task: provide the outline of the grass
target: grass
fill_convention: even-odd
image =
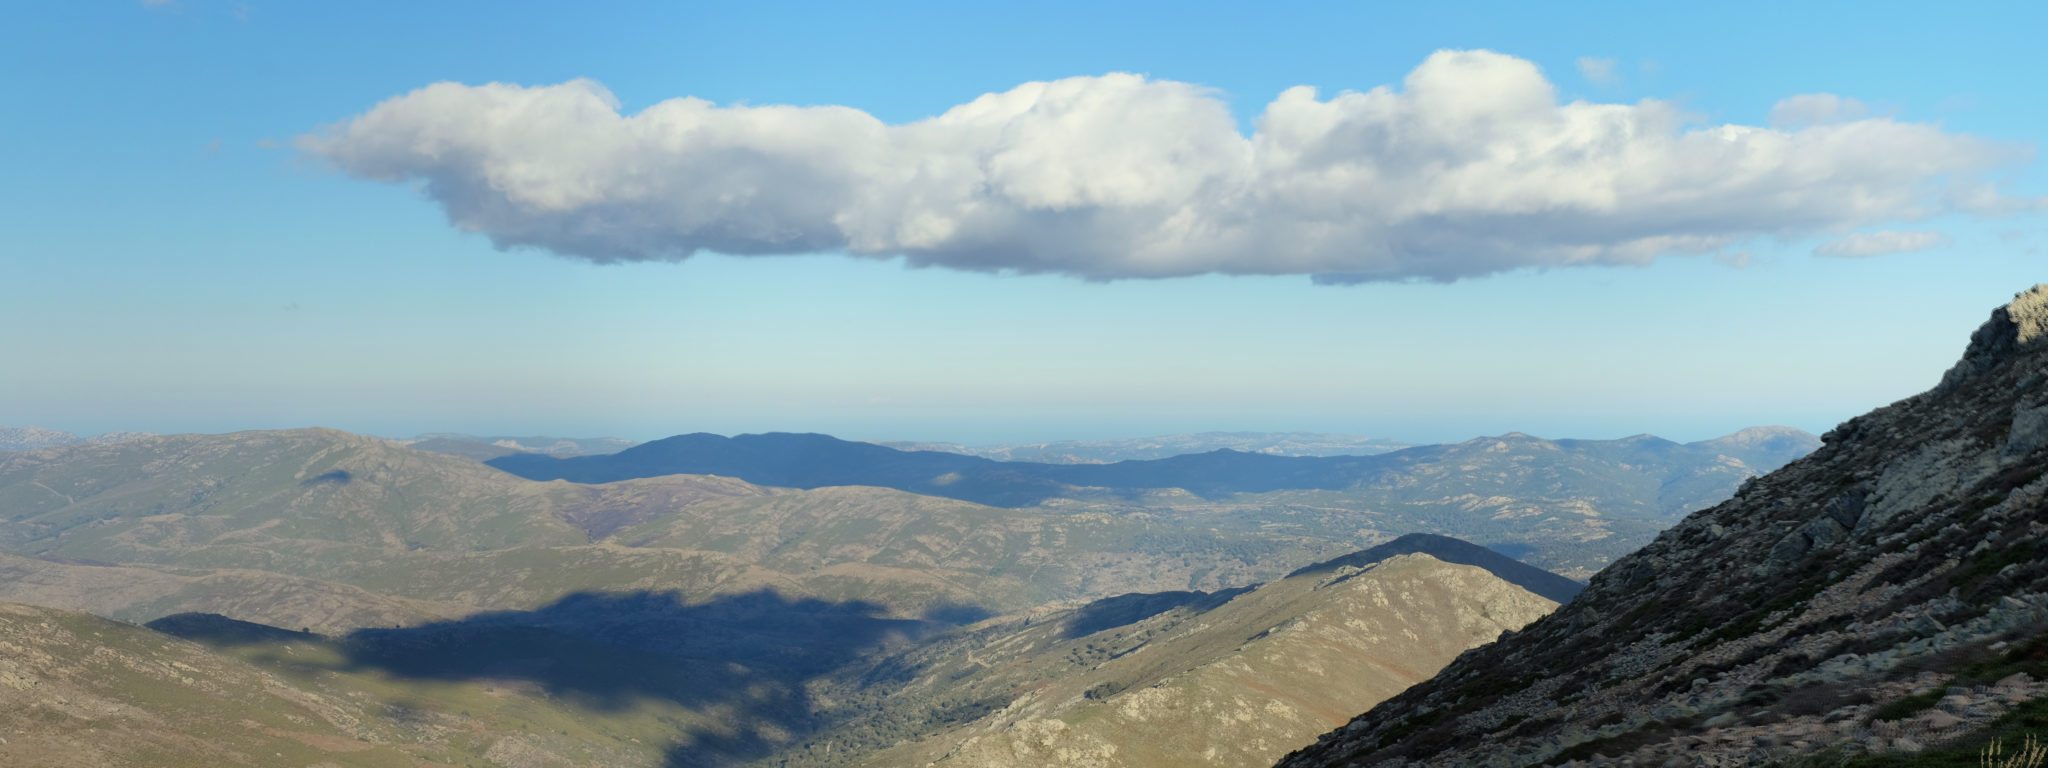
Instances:
[[[2048,748],[2039,745],[2036,735],[2048,727],[2048,700],[2037,699],[2018,707],[1979,731],[1942,745],[1916,753],[1890,753],[1863,755],[1847,755],[1837,751],[1831,751],[1780,764],[1781,768],[2038,768],[2048,756]]]

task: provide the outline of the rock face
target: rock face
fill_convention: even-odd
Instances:
[[[1280,762],[1288,768],[1334,765],[1764,765],[1831,748],[1839,754],[1919,750],[2014,714],[2039,717],[2048,669],[2048,471],[2048,286],[2038,286],[1996,311],[1935,389],[1843,423],[1809,456],[1748,484],[1730,501],[1692,515],[1645,548],[1605,568],[1573,602],[1521,632],[1462,656],[1443,671]]]

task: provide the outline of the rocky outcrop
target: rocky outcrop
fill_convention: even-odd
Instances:
[[[1920,749],[2040,705],[2048,670],[2048,432],[2048,285],[2020,294],[1974,334],[1963,357],[1933,390],[1850,420],[1826,435],[1821,450],[1748,484],[1726,503],[1691,515],[1648,546],[1603,570],[1577,599],[1529,628],[1462,656],[1434,678],[1380,705],[1279,763],[1289,768],[1335,765],[1765,765],[1824,750],[1842,754]]]

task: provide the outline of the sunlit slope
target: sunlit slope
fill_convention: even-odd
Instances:
[[[757,498],[732,498],[694,505],[614,535],[614,542],[645,548],[688,547],[718,551],[807,580],[854,580],[910,573],[965,588],[957,599],[972,602],[977,594],[992,607],[1013,611],[1050,600],[1144,591],[1220,588],[1280,575],[1284,564],[1305,562],[1337,545],[1317,539],[1246,531],[1225,532],[1148,515],[1072,514],[1006,509],[879,488],[830,487]]]
[[[316,695],[295,688],[280,677],[153,631],[73,612],[0,603],[0,764],[16,767],[87,768],[117,765],[180,767],[310,765],[325,761],[344,766],[415,766],[412,757],[389,745],[385,730],[373,725],[374,711],[344,697]]]
[[[1383,560],[1335,565],[1246,590],[1121,596],[1067,612],[982,627],[888,658],[819,689],[842,722],[778,758],[796,766],[856,764],[975,766],[1097,766],[1264,765],[1342,721],[1350,710],[1384,699],[1433,673],[1457,654],[1543,615],[1556,605],[1478,567],[1445,563],[1427,555],[1386,552]]]

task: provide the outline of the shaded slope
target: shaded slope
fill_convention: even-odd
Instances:
[[[763,757],[813,726],[807,682],[871,653],[897,648],[951,624],[888,618],[879,605],[786,597],[765,591],[693,600],[671,592],[572,594],[535,610],[490,612],[403,628],[368,628],[330,637],[285,630],[209,614],[180,614],[151,622],[151,628],[197,641],[268,671],[309,692],[381,704],[387,711],[359,715],[363,728],[387,730],[406,752],[440,761],[481,759],[491,764],[717,766]]]
[[[530,613],[488,615],[406,629],[363,630],[334,638],[195,613],[166,617],[147,629],[72,612],[0,603],[0,765],[57,768],[131,765],[173,768],[300,765],[396,768],[451,765],[540,766],[595,765],[675,768],[730,765],[766,754],[806,725],[803,673],[789,666],[850,654],[891,634],[900,623],[862,617],[862,607],[754,596],[692,605],[645,595],[616,598],[576,598]],[[656,647],[694,651],[680,656]],[[606,622],[585,620],[600,611]]]
[[[1302,568],[1288,575],[1292,577],[1336,572],[1344,568],[1359,568],[1402,554],[1425,554],[1444,562],[1478,567],[1509,583],[1557,603],[1567,603],[1584,588],[1583,584],[1505,556],[1486,548],[1450,537],[1427,534],[1409,534],[1373,548]]]
[[[1654,765],[1673,757],[1748,766],[1826,748],[1845,753],[1909,750],[2013,717],[2039,717],[2048,660],[2038,641],[2048,626],[2048,388],[2048,287],[2042,285],[1995,311],[1936,389],[1850,420],[1828,434],[1821,450],[1743,488],[1733,500],[1690,517],[1596,577],[1576,600],[1522,632],[1462,657],[1435,678],[1381,705],[1281,763],[1285,766],[1362,765],[1552,765],[1598,756]]]

